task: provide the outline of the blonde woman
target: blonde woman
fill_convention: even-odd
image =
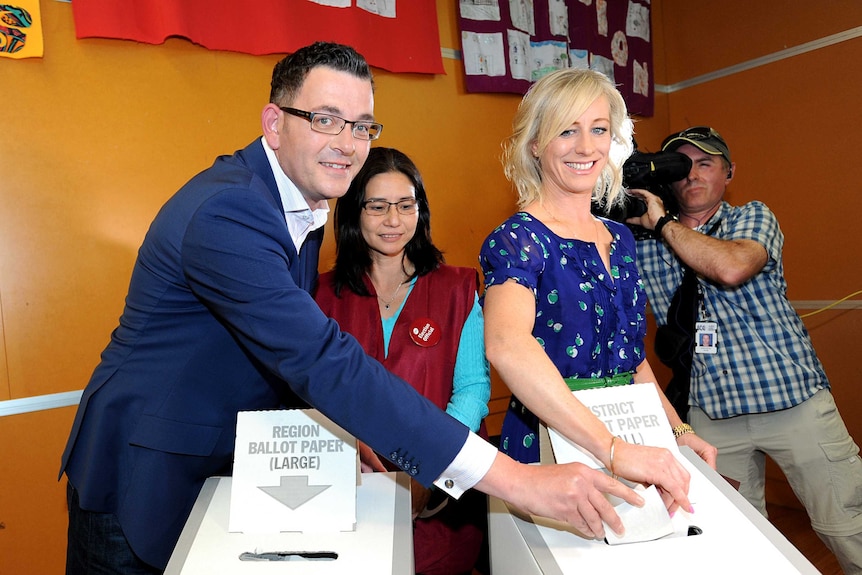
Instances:
[[[504,171],[519,193],[519,210],[488,236],[479,255],[485,276],[484,314],[487,357],[513,393],[503,426],[500,449],[521,462],[538,461],[537,429],[540,420],[590,451],[618,476],[662,487],[670,511],[677,506],[667,492],[688,483],[689,475],[668,450],[630,444],[612,436],[603,423],[572,395],[571,390],[608,385],[655,384],[656,379],[646,359],[644,347],[646,298],[636,265],[635,241],[626,226],[591,214],[593,200],[610,207],[622,199],[621,166],[632,150],[632,124],[621,95],[604,75],[591,70],[564,69],[545,76],[530,89],[515,114],[513,135],[504,143]],[[717,451],[685,426],[656,385],[678,443],[689,446],[714,468]]]

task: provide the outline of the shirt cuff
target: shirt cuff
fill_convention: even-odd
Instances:
[[[499,451],[492,445],[473,433],[469,433],[467,439],[459,452],[451,463],[433,484],[457,500],[467,490],[471,488],[483,478],[490,469]]]

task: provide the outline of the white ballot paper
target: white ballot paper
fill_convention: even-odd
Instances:
[[[492,531],[492,558],[505,559],[499,564],[501,575],[531,573],[656,573],[666,571],[667,557],[674,557],[679,565],[694,565],[697,573],[817,573],[816,569],[764,518],[729,485],[690,450],[681,451],[677,446],[654,385],[637,384],[626,386],[575,392],[576,397],[601,419],[611,432],[629,442],[668,448],[692,476],[688,497],[696,513],[678,509],[671,519],[673,533],[661,537],[658,530],[650,532],[660,522],[652,513],[666,520],[667,515],[655,489],[637,488],[648,503],[644,508],[630,509],[619,504],[616,509],[626,528],[626,537],[617,540],[606,526],[606,541],[588,538],[568,524],[531,515],[529,521],[510,516],[516,534],[507,531],[506,514],[497,519],[496,552]],[[543,463],[554,458],[547,451],[552,451],[558,464],[577,461],[601,470],[603,465],[557,433],[544,427],[539,430]],[[523,538],[540,570],[523,570],[529,562],[519,563],[511,570],[509,548],[516,548],[519,538]]]
[[[615,510],[625,526],[625,534],[620,536],[615,533],[605,524],[605,539],[608,544],[613,545],[627,543],[634,543],[653,540],[673,534],[675,530],[663,501],[655,486],[650,486],[646,489],[638,484],[634,489],[645,499],[644,506],[639,508],[631,505],[621,499],[610,497],[611,502],[615,505]]]
[[[649,383],[574,391],[574,395],[604,423],[611,433],[630,443],[668,448],[675,456],[680,457],[678,447],[655,386]],[[673,534],[686,535],[688,528],[687,520],[683,520],[675,527],[654,485],[647,488],[638,485],[634,487],[645,500],[645,506],[637,508],[615,497],[610,498],[625,527],[625,534],[619,537],[605,524],[606,542],[612,545],[653,540]],[[579,462],[596,469],[604,469],[603,464],[591,454],[549,427],[549,434],[556,463]]]
[[[238,414],[230,508],[229,530],[233,532],[266,533],[289,531],[313,532],[350,531],[355,528],[356,514],[357,454],[355,438],[315,409],[293,409],[247,412]]]

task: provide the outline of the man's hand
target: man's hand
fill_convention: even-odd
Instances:
[[[518,463],[500,452],[488,473],[475,487],[479,490],[507,501],[524,512],[565,522],[571,525],[585,537],[601,539],[605,534],[603,521],[616,533],[621,535],[624,531],[623,523],[604,494],[614,495],[639,508],[644,502],[642,497],[624,484],[601,472],[579,463],[551,465],[527,465]]]
[[[631,189],[626,192],[644,201],[646,205],[646,212],[640,216],[626,219],[626,223],[637,225],[653,231],[659,219],[665,215],[667,211],[660,197],[644,189]]]

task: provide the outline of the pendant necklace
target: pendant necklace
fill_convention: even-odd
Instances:
[[[397,297],[399,291],[402,286],[407,279],[401,279],[403,280],[399,283],[391,297],[387,300],[378,294],[377,296],[384,305],[385,310],[390,310],[391,305]]]

